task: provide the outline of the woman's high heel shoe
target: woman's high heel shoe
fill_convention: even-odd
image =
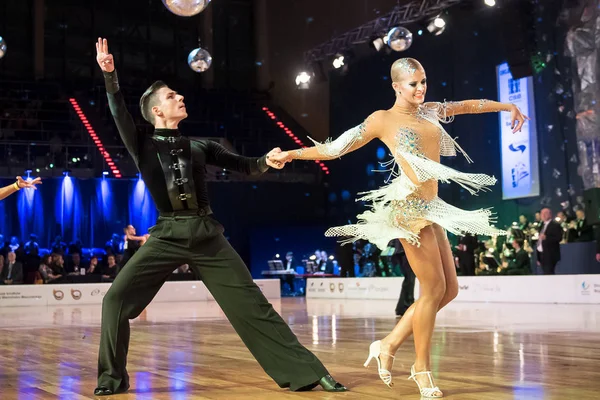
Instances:
[[[376,359],[378,367],[378,372],[379,376],[386,385],[391,388],[393,385],[392,380],[392,376],[391,372],[381,367],[381,361],[379,358],[380,354],[383,354],[389,356],[393,359],[396,358],[392,355],[381,351],[381,341],[378,340],[370,344],[368,360],[364,363],[364,367],[368,367],[370,361],[374,358]]]
[[[442,398],[443,394],[440,389],[436,386],[434,384],[431,371],[415,372],[414,364],[411,368],[411,374],[408,379],[412,379],[417,383],[420,393],[422,397],[431,398]],[[423,375],[423,374],[427,375],[428,379],[429,379],[430,387],[422,387],[418,380],[416,378],[417,375]]]

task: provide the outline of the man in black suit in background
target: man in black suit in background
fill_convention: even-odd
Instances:
[[[397,318],[401,317],[415,301],[414,297],[415,275],[410,266],[401,243],[398,239],[390,241],[389,246],[393,246],[395,249],[394,254],[392,257],[392,262],[394,265],[399,264],[402,273],[404,277],[398,302],[396,307],[395,312]]]
[[[563,234],[563,230],[560,224],[553,220],[552,215],[552,211],[546,207],[541,210],[542,225],[540,230],[539,239],[537,243],[537,264],[541,266],[545,275],[551,274],[555,274],[555,269],[556,265],[560,259],[560,244]]]

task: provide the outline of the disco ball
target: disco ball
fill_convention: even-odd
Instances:
[[[403,27],[394,27],[388,32],[387,37],[387,43],[389,47],[393,50],[398,52],[407,50],[411,45],[413,40],[412,33],[407,29]]]
[[[193,16],[203,11],[207,7],[211,0],[161,0],[167,9],[178,16],[189,17]]]
[[[6,53],[7,49],[7,45],[5,40],[0,36],[0,59],[3,58]]]
[[[188,64],[193,71],[201,73],[209,69],[212,63],[212,57],[208,51],[202,48],[196,48],[189,53],[188,58]]]

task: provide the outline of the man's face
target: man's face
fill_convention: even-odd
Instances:
[[[547,221],[551,219],[552,217],[552,213],[550,209],[548,208],[546,208],[541,211],[541,217],[543,221]]]
[[[525,224],[526,222],[526,217],[522,215],[519,218],[519,220],[521,224]]]
[[[168,87],[164,87],[156,91],[159,102],[157,106],[151,107],[156,116],[160,117],[166,120],[176,121],[180,121],[188,117],[183,96],[178,94]]]
[[[74,253],[72,256],[73,263],[77,265],[80,263],[81,259],[80,260],[80,255],[78,253]]]
[[[14,252],[10,252],[9,254],[8,252],[8,260],[10,263],[14,263],[16,260],[16,254]]]
[[[576,213],[577,219],[583,220],[584,218],[585,220],[585,214],[583,210],[577,210]]]
[[[115,263],[115,257],[113,256],[109,256],[107,260],[108,265],[111,266],[115,265],[116,261]]]

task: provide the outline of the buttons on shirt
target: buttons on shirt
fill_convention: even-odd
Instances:
[[[188,178],[176,178],[174,182],[175,182],[176,185],[181,186],[188,182]]]

